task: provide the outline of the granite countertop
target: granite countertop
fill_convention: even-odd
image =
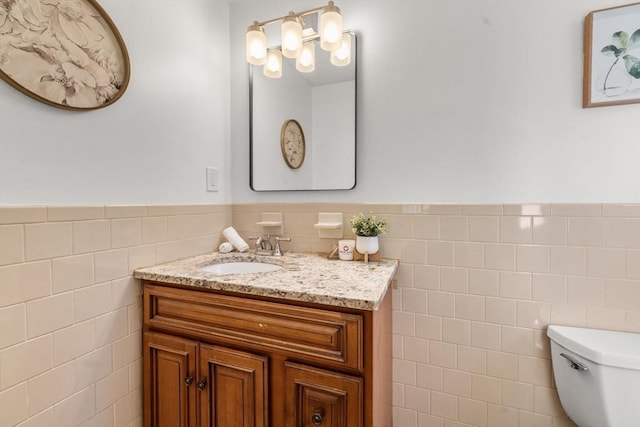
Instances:
[[[398,265],[396,260],[371,261],[367,264],[356,261],[331,260],[316,254],[287,253],[281,257],[255,255],[244,253],[233,252],[228,254],[215,253],[197,256],[173,262],[134,270],[134,278],[172,284],[278,298],[375,311],[383,300]],[[198,269],[208,265],[227,262],[262,262],[280,265],[282,269],[270,272],[234,274],[220,274],[203,271]]]

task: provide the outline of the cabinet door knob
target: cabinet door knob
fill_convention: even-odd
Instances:
[[[320,426],[321,425],[323,421],[323,417],[321,411],[318,409],[317,408],[314,414],[313,414],[311,418],[311,422],[316,426]]]
[[[197,389],[201,391],[205,390],[207,383],[206,379],[199,381],[196,385]]]
[[[187,376],[184,381],[186,386],[188,387],[189,386],[193,383],[193,377],[189,376]]]

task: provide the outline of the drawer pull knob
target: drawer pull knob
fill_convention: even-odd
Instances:
[[[321,425],[323,421],[323,417],[321,411],[317,409],[311,418],[312,423],[316,426],[320,426]]]
[[[207,383],[205,378],[204,380],[200,381],[196,384],[196,387],[201,391],[205,390]]]
[[[193,383],[193,377],[189,376],[187,376],[184,381],[186,386],[188,387],[189,386]]]

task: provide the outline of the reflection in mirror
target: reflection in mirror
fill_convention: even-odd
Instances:
[[[345,66],[335,66],[330,61],[330,53],[321,49],[317,40],[315,71],[308,73],[298,72],[295,67],[295,60],[283,58],[282,77],[277,79],[264,77],[262,66],[250,65],[250,110],[251,126],[250,177],[251,188],[256,191],[308,190],[340,190],[353,188],[356,183],[356,34],[348,30],[351,37],[351,63]],[[297,122],[300,131],[290,132],[291,120]]]

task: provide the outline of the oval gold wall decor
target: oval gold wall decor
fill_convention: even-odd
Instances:
[[[90,110],[108,106],[120,98],[128,85],[130,73],[129,57],[123,40],[112,20],[95,0],[0,0],[0,77],[12,86],[28,96],[52,106],[73,110]]]

